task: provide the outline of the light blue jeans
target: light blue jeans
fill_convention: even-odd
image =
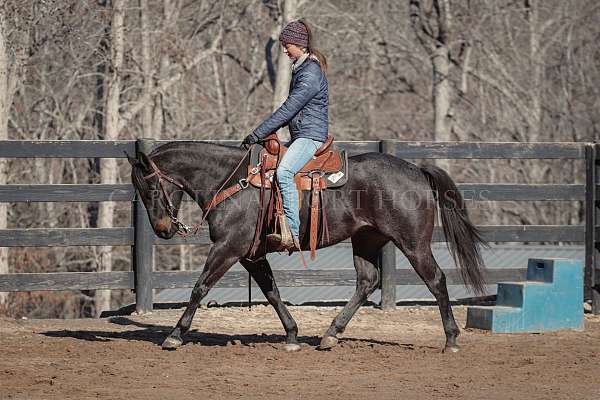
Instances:
[[[289,144],[288,149],[277,169],[277,178],[282,192],[283,208],[285,215],[292,233],[295,237],[299,239],[299,227],[300,229],[298,192],[294,180],[294,176],[313,156],[322,144],[321,142],[307,138],[298,138]]]

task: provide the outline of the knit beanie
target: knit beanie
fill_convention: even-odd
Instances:
[[[308,48],[308,33],[305,25],[298,21],[291,21],[284,27],[280,34],[279,39],[283,45],[288,44],[293,44],[304,48]]]

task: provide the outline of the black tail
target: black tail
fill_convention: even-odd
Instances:
[[[480,232],[470,220],[461,194],[450,176],[443,170],[435,166],[428,165],[420,167],[428,178],[431,186],[435,193],[439,204],[442,224],[449,250],[460,272],[463,281],[478,294],[484,294],[484,288],[485,282],[483,274],[483,262],[478,246],[488,246]]]

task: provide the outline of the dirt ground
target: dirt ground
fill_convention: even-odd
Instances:
[[[416,306],[387,311],[366,307],[360,310],[348,327],[337,347],[330,351],[315,351],[320,337],[340,308],[330,307],[290,307],[299,325],[302,351],[289,354],[282,350],[283,330],[271,307],[259,305],[251,308],[200,308],[184,346],[173,352],[162,351],[159,344],[183,310],[164,310],[141,316],[124,316],[93,320],[18,320],[0,319],[0,399],[228,399],[232,398],[259,399],[401,399],[459,398],[467,399],[600,399],[600,318],[587,315],[585,330],[543,334],[499,335],[477,330],[463,330],[460,340],[462,351],[455,354],[441,354],[444,338],[437,308]],[[466,315],[465,307],[454,307],[459,326],[464,326]]]

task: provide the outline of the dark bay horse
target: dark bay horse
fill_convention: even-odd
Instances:
[[[484,284],[479,246],[484,243],[479,232],[469,219],[461,194],[447,173],[435,166],[420,167],[386,154],[369,153],[349,157],[348,182],[340,188],[325,190],[323,201],[329,223],[329,246],[351,237],[354,263],[357,275],[356,291],[322,337],[319,348],[326,349],[337,345],[337,335],[342,332],[358,309],[378,286],[378,254],[382,247],[391,240],[396,247],[401,250],[437,300],[446,337],[445,350],[456,351],[459,332],[449,301],[445,276],[432,255],[431,245],[436,213],[439,206],[443,229],[450,249],[465,283],[478,293],[482,292]],[[170,239],[179,230],[168,211],[176,218],[184,190],[202,207],[225,182],[246,152],[241,149],[211,143],[193,142],[173,142],[158,147],[148,155],[140,153],[137,158],[129,158],[132,168],[132,180],[147,209],[152,227],[159,238]],[[270,251],[264,244],[258,246],[259,251],[251,261],[247,258],[254,236],[259,204],[259,190],[250,186],[214,207],[207,218],[212,245],[203,269],[193,289],[188,306],[176,326],[161,345],[165,349],[175,349],[183,343],[182,337],[188,331],[200,301],[223,275],[238,261],[247,269],[279,316],[286,333],[286,350],[298,350],[296,323],[281,299],[269,264],[264,255]],[[302,202],[300,242],[307,248],[308,192]],[[230,186],[247,176],[246,162],[224,187]]]

